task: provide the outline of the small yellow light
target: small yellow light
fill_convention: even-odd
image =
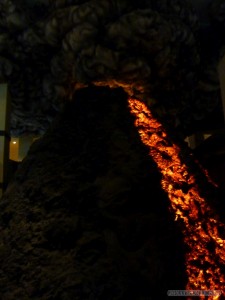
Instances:
[[[14,141],[11,143],[15,144],[18,142]]]

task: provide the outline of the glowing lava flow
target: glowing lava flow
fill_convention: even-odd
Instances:
[[[187,290],[215,290],[225,292],[225,240],[219,236],[218,228],[225,225],[220,223],[204,199],[199,195],[198,188],[194,175],[190,174],[187,166],[182,162],[180,157],[181,153],[180,149],[177,145],[173,144],[161,124],[154,118],[145,104],[138,100],[133,99],[129,99],[129,105],[131,112],[136,117],[135,125],[137,128],[142,141],[149,149],[149,153],[157,164],[162,176],[162,187],[168,194],[172,208],[176,216],[176,220],[180,220],[182,224],[185,244],[188,246],[189,251],[186,255],[186,267],[189,281],[186,287]],[[210,297],[201,296],[201,299],[218,299],[219,295],[210,296]]]

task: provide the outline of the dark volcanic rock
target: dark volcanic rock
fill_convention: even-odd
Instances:
[[[185,276],[182,239],[172,215],[169,211],[169,202],[160,185],[160,174],[141,142],[128,109],[126,96],[122,90],[118,89],[109,92],[107,88],[91,88],[76,92],[73,102],[67,104],[62,114],[58,117],[44,136],[33,144],[27,156],[19,167],[0,204],[0,300],[21,300],[40,299],[44,300],[129,299],[166,299],[167,289],[181,289],[185,287]]]

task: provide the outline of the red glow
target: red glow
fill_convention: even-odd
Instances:
[[[225,241],[220,236],[218,230],[220,226],[224,227],[202,197],[199,194],[199,190],[194,175],[190,173],[189,169],[182,161],[180,148],[171,141],[163,127],[153,116],[145,104],[138,100],[133,99],[129,99],[129,105],[131,112],[136,117],[135,125],[137,128],[142,141],[149,149],[149,154],[155,161],[162,175],[162,187],[168,194],[169,199],[177,220],[181,220],[184,241],[189,251],[186,255],[186,269],[189,280],[186,287],[187,290],[219,290],[225,293],[225,277],[221,270],[221,267],[225,268]],[[218,299],[219,296],[207,297],[201,295],[201,299]]]

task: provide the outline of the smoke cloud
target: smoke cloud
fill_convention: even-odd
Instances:
[[[199,92],[201,67],[201,56],[198,43],[198,19],[192,8],[183,0],[138,1],[118,0],[92,0],[88,1],[76,0],[2,0],[0,4],[0,77],[9,84],[12,102],[11,135],[18,136],[28,133],[42,134],[65,102],[73,97],[74,90],[80,86],[93,84],[102,85],[109,85],[113,87],[122,86],[129,94],[144,100],[159,115],[176,115],[177,123],[186,122],[186,126],[196,111],[195,106],[201,113],[211,109],[212,103],[205,101],[200,101]],[[205,108],[198,109],[197,101]],[[218,84],[212,92],[218,92]],[[182,117],[186,112],[186,118]]]

